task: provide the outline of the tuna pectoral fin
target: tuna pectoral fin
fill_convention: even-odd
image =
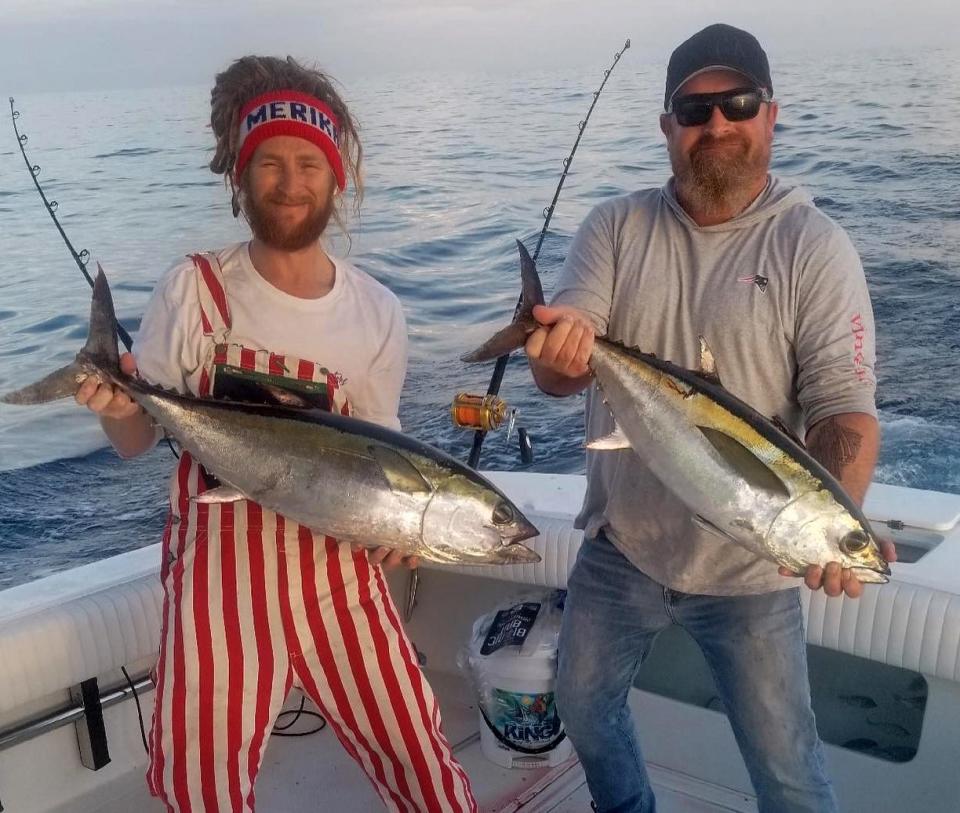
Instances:
[[[248,499],[243,493],[231,486],[226,485],[222,485],[207,491],[206,491],[191,498],[191,501],[201,504],[221,504],[237,502]]]
[[[699,426],[697,427],[734,473],[746,480],[753,487],[784,498],[789,498],[790,494],[785,484],[775,473],[746,446],[737,439],[711,427]]]
[[[418,493],[428,493],[434,490],[418,469],[405,457],[399,452],[386,446],[370,446],[369,451],[378,464],[390,487],[394,492],[407,494]]]
[[[619,426],[616,426],[612,432],[605,436],[597,438],[590,442],[586,443],[586,448],[596,451],[619,450],[631,448],[631,444]]]
[[[0,401],[10,404],[24,405],[39,404],[73,396],[77,391],[81,382],[87,377],[88,373],[80,364],[74,362],[48,375],[39,381],[28,386],[0,397]]]
[[[726,531],[700,515],[693,515],[692,522],[703,530],[738,544],[742,544],[738,540]]]

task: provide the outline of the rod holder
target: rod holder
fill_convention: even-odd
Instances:
[[[81,762],[86,768],[96,771],[110,763],[111,759],[109,754],[107,738],[103,715],[103,711],[97,678],[90,678],[70,688],[71,699],[83,708],[83,716],[75,722],[75,726],[80,754]]]

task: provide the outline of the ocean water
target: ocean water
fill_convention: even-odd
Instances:
[[[457,358],[509,318],[519,287],[515,237],[533,247],[560,173],[606,64],[595,70],[519,75],[393,76],[351,83],[345,92],[361,124],[366,156],[367,194],[361,219],[352,221],[350,240],[337,239],[337,248],[394,290],[404,302],[411,335],[411,364],[400,407],[405,429],[465,460],[472,437],[449,423],[449,403],[457,391],[485,392],[492,366],[466,367]],[[878,481],[960,494],[960,100],[960,51],[908,55],[852,53],[825,58],[773,61],[780,108],[773,172],[810,189],[820,207],[847,229],[863,258],[877,318],[882,449]],[[157,277],[183,254],[245,238],[247,232],[232,218],[222,182],[207,170],[212,141],[207,124],[208,87],[162,90],[32,95],[15,99],[30,158],[76,249],[86,248],[109,274],[121,321],[133,332]],[[0,407],[0,589],[158,540],[165,513],[166,479],[174,459],[164,445],[135,461],[118,461],[92,418],[69,402],[34,408]],[[39,201],[6,116],[0,116],[0,391],[7,391],[69,361],[86,335],[90,293]],[[581,143],[539,260],[545,287],[549,292],[576,227],[592,206],[609,196],[663,183],[670,171],[657,119],[662,97],[663,65],[643,63],[627,52],[602,95]],[[552,399],[539,394],[521,357],[509,366],[501,392],[533,440],[536,471],[582,471],[582,399]],[[481,467],[522,468],[515,435],[508,442],[502,429],[486,440]]]

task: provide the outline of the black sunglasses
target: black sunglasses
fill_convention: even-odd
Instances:
[[[666,112],[675,116],[677,123],[683,126],[700,126],[707,123],[712,116],[714,107],[719,106],[727,121],[736,122],[745,121],[753,118],[758,114],[761,104],[772,100],[770,94],[764,88],[738,88],[715,93],[692,94],[673,98]]]

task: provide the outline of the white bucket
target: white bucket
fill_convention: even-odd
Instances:
[[[479,699],[481,750],[485,757],[504,768],[523,768],[552,767],[566,761],[572,755],[572,747],[564,732],[555,704],[556,652],[555,648],[551,651],[542,649],[525,656],[505,648],[482,658],[476,654],[470,659],[483,687]]]

